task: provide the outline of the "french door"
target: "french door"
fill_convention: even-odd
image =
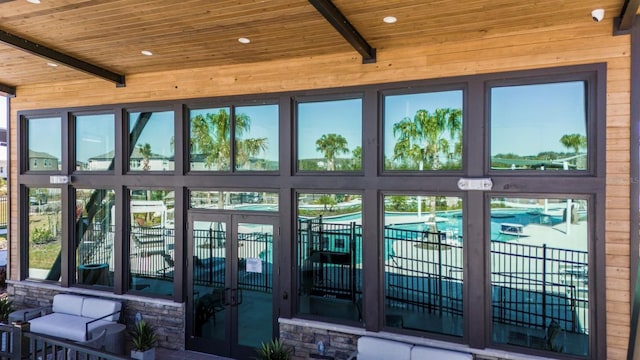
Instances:
[[[277,333],[277,321],[278,313],[277,304],[274,300],[274,262],[278,239],[278,218],[273,216],[229,214],[192,213],[189,215],[188,262],[187,343],[189,349],[240,359],[251,358],[256,355],[255,348],[260,346],[262,342],[269,342]]]

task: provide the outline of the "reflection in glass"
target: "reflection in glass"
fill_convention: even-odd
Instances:
[[[30,279],[34,279],[56,281],[60,281],[61,271],[61,265],[59,256],[61,251],[61,189],[57,188],[32,188],[28,189],[29,199],[28,234],[29,241],[28,266],[28,275]]]
[[[78,244],[76,254],[77,276],[76,280],[78,284],[100,287],[113,287],[114,258],[115,221],[113,217],[115,209],[115,190],[99,189],[76,189],[75,228]]]
[[[114,140],[115,132],[115,119],[113,114],[103,114],[99,115],[85,115],[76,117],[76,170],[85,171],[104,171],[113,169],[113,161],[115,154],[115,144]]]
[[[195,337],[221,340],[225,339],[225,320],[224,312],[226,304],[225,279],[226,267],[225,263],[226,255],[225,246],[228,235],[225,222],[193,221],[193,266],[192,270],[193,276],[193,290],[192,299],[194,299],[193,328],[193,333]]]
[[[298,125],[297,129],[298,149],[298,170],[303,171],[359,171],[362,167],[362,99],[350,99],[346,100],[302,103],[298,103]]]
[[[61,153],[62,149],[61,130],[61,119],[58,117],[52,118],[28,119],[27,128],[28,126],[28,161],[27,170],[32,171],[57,171],[61,170]]]
[[[195,171],[230,171],[231,152],[230,131],[231,126],[230,119],[230,108],[226,107],[190,111],[190,170]]]
[[[297,252],[298,282],[298,313],[327,318],[331,318],[362,323],[362,215],[361,196],[353,194],[298,194]]]
[[[491,291],[493,332],[492,337],[494,342],[581,356],[589,356],[589,291],[588,234],[591,230],[587,218],[588,204],[587,200],[562,199],[504,198],[491,198]]]
[[[190,208],[235,210],[246,211],[264,211],[275,212],[279,211],[278,199],[278,193],[272,192],[239,192],[217,191],[192,191],[190,194]]]
[[[130,135],[129,164],[129,170],[134,171],[174,171],[174,115],[172,111],[165,111],[163,112],[135,112],[129,114],[129,131]]]
[[[385,326],[458,336],[463,336],[464,323],[463,318],[463,226],[462,199],[458,197],[389,195],[384,197],[385,209],[384,215],[385,303]]]
[[[264,105],[258,106],[236,107],[235,112],[235,164],[236,170],[247,171],[273,171],[278,170],[278,105]]]
[[[511,170],[587,170],[587,136],[586,93],[586,84],[580,81],[571,82],[501,87],[491,88],[491,168]]]
[[[463,96],[463,91],[446,91],[442,92],[385,96],[384,102],[384,170],[458,170],[462,168],[463,130],[462,108]]]
[[[130,190],[130,197],[130,264],[129,285],[131,290],[140,291],[170,297],[173,293],[174,265],[174,203],[175,195],[173,191],[155,190]]]
[[[233,295],[238,303],[238,320],[237,335],[239,344],[253,348],[257,348],[264,342],[270,341],[273,337],[273,238],[273,226],[268,224],[239,223],[237,245],[238,261],[237,272],[238,286]],[[254,310],[260,307],[260,311]]]

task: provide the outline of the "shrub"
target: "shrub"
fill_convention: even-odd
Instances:
[[[134,330],[130,332],[130,334],[134,350],[140,351],[142,352],[151,349],[155,345],[156,341],[156,336],[155,331],[152,326],[142,320],[136,322],[134,326]]]
[[[258,354],[258,359],[267,360],[286,360],[290,359],[291,353],[291,348],[285,347],[283,341],[282,343],[279,339],[275,339],[267,343],[262,342],[262,345],[256,350]]]
[[[43,227],[34,228],[33,233],[32,235],[31,233],[31,241],[35,244],[41,245],[44,244],[48,243],[54,240],[54,237],[52,232],[49,228],[48,226],[41,226]]]

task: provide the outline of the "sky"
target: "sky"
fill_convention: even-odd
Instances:
[[[519,155],[535,155],[543,151],[574,152],[560,144],[560,139],[563,135],[576,133],[586,136],[586,107],[585,103],[586,91],[584,82],[566,82],[561,83],[503,87],[492,89],[491,138],[491,154],[512,153]]]

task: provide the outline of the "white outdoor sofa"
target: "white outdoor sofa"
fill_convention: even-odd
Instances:
[[[41,315],[29,320],[31,332],[65,339],[78,342],[85,342],[91,339],[92,333],[97,332],[110,325],[117,324],[121,318],[122,303],[118,301],[68,294],[58,294],[53,297],[53,302],[50,308],[35,309],[31,312],[25,313],[25,317],[31,317],[34,312]]]
[[[473,360],[472,354],[418,345],[368,336],[363,336],[358,339],[357,344],[357,353],[353,354],[349,359],[366,360],[386,360],[390,359],[399,360],[417,360],[430,359],[463,360]]]

